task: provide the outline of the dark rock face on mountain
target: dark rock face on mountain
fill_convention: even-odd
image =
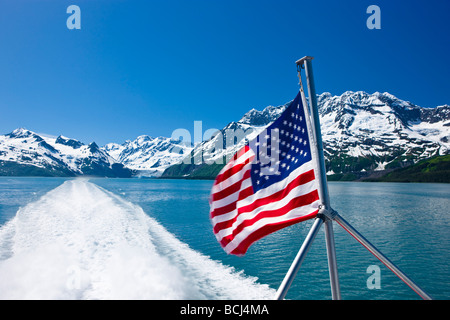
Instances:
[[[446,105],[433,108],[423,108],[399,99],[388,93],[378,93],[352,92],[348,91],[337,97],[325,92],[317,97],[324,147],[325,160],[328,174],[361,173],[388,170],[403,167],[433,156],[447,154],[450,146],[450,106]],[[193,149],[188,159],[183,159],[183,164],[191,166],[189,171],[180,164],[167,170],[162,177],[182,176],[187,177],[205,177],[205,172],[217,172],[217,169],[206,169],[205,162],[217,161],[211,166],[221,167],[217,160],[224,160],[234,153],[280,115],[286,105],[276,107],[270,106],[261,111],[253,109],[246,113],[241,120],[229,124],[213,138],[200,144]],[[238,138],[236,144],[226,144],[230,135]],[[222,148],[217,148],[218,145],[227,146]]]
[[[214,134],[211,139],[199,143],[194,147],[190,141],[161,137],[155,138],[145,135],[122,144],[112,143],[100,147],[94,142],[86,145],[79,141],[61,136],[52,138],[20,128],[8,134],[0,135],[0,175],[96,176],[117,177],[144,176],[174,178],[194,178],[213,179],[226,162],[246,143],[255,137],[279,116],[288,104],[279,106],[269,106],[261,111],[252,108],[238,121],[232,122]],[[324,148],[325,161],[328,175],[355,177],[405,167],[431,157],[448,154],[450,146],[450,106],[446,105],[429,108],[423,108],[399,99],[388,93],[378,93],[352,92],[348,91],[339,96],[333,96],[329,93],[323,93],[317,97]]]
[[[143,134],[133,141],[126,141],[124,144],[110,143],[101,148],[119,162],[128,168],[134,170],[138,176],[150,176],[157,177],[161,175],[165,169],[176,163],[180,162],[192,149],[191,142],[184,142],[180,140],[162,137],[154,138]]]
[[[29,130],[19,128],[8,134],[0,136],[0,175],[23,176],[87,176],[114,177],[131,177],[133,172],[116,161],[108,154],[99,148],[97,144],[93,143],[86,145],[76,140],[67,138],[60,136],[56,138],[43,137]]]

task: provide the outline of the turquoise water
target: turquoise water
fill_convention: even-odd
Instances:
[[[8,220],[12,218],[16,213],[19,207],[24,205],[30,202],[38,200],[42,195],[63,183],[67,179],[61,178],[42,178],[12,177],[0,177],[0,226]]]
[[[85,188],[84,192],[97,192],[100,211],[109,212],[130,203],[142,209],[144,213],[156,221],[157,226],[149,223],[148,237],[158,250],[158,260],[162,257],[179,266],[180,272],[190,275],[189,283],[194,283],[200,289],[192,294],[184,288],[172,287],[165,291],[169,298],[227,299],[241,296],[224,285],[213,290],[209,289],[216,279],[229,279],[250,297],[265,298],[273,294],[280,284],[311,226],[312,220],[279,231],[264,238],[253,245],[244,257],[236,257],[225,254],[215,239],[208,216],[209,209],[208,200],[212,181],[129,179],[89,179],[89,184],[76,184],[59,187],[55,195],[61,203],[51,205],[52,197],[43,196],[49,191],[72,179],[38,178],[0,178],[0,237],[3,256],[0,251],[0,262],[5,270],[13,270],[15,260],[23,262],[16,257],[13,249],[17,244],[9,225],[21,225],[15,213],[22,207],[22,216],[45,215],[50,202],[52,209],[63,205],[65,192],[83,202],[87,196],[78,189]],[[332,206],[337,211],[402,270],[435,299],[450,299],[450,277],[448,264],[450,260],[450,214],[450,184],[345,183],[331,182],[329,186]],[[336,224],[334,228],[342,299],[421,299],[417,295],[341,228]],[[324,235],[321,230],[308,254],[286,298],[291,299],[331,299]],[[81,267],[87,274],[93,274],[102,268],[101,261],[94,254],[77,257],[81,248],[71,257],[79,263],[87,260],[92,269]],[[98,282],[86,280],[86,284],[73,298],[87,298],[106,291],[106,285],[100,289],[94,288]],[[139,244],[146,237],[138,227],[129,226],[125,216],[120,227],[113,225],[107,229],[110,234],[126,228],[126,233],[139,234]],[[374,265],[380,268],[379,289],[369,289],[367,268]],[[155,279],[155,272],[159,272],[158,279],[170,278],[171,274],[152,269],[153,275],[148,279]],[[0,275],[0,289],[14,287]],[[39,226],[47,226],[54,218],[47,217],[39,221]],[[20,248],[34,246],[33,239],[26,239]],[[104,256],[121,253],[115,249],[103,252]],[[55,290],[55,294],[70,294],[67,289]],[[174,290],[184,290],[182,295],[168,295]],[[227,295],[220,296],[214,290],[227,291]],[[88,242],[87,230],[80,239]],[[79,248],[92,245],[80,241]],[[69,230],[76,227],[71,223],[63,229]],[[159,239],[174,236],[178,241]],[[118,233],[110,242],[117,242],[120,237]],[[100,222],[93,230],[103,230]],[[195,254],[201,254],[201,258],[190,258]],[[55,287],[68,281],[62,279]],[[94,216],[98,210],[88,213]],[[33,233],[33,227],[29,226],[29,232]],[[258,297],[258,292],[265,293]]]

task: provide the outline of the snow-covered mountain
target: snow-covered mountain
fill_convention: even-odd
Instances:
[[[401,167],[435,155],[443,155],[449,153],[450,145],[450,106],[446,105],[433,108],[421,108],[409,102],[401,100],[388,93],[378,93],[370,94],[363,92],[352,92],[348,91],[340,96],[333,96],[328,93],[324,93],[318,97],[318,102],[324,146],[324,151],[329,173],[342,173],[351,171],[372,170],[383,170],[389,168]]]
[[[163,137],[154,138],[146,135],[141,135],[133,141],[126,141],[124,144],[110,143],[101,148],[119,162],[128,168],[136,171],[137,175],[142,176],[152,176],[156,177],[160,176],[167,167],[179,162],[194,148],[189,144],[184,143],[180,140]]]
[[[318,96],[318,103],[324,146],[324,152],[328,174],[339,173],[373,171],[401,167],[435,155],[441,155],[449,153],[450,145],[450,106],[446,105],[433,108],[421,108],[409,102],[401,100],[388,93],[378,93],[370,94],[363,92],[353,92],[349,91],[339,96],[333,96],[329,93],[324,93]],[[184,159],[183,163],[199,164],[229,157],[250,139],[258,134],[269,124],[278,117],[288,104],[280,106],[270,106],[260,111],[253,109],[246,113],[239,121],[230,123],[213,138],[198,145],[190,154],[191,160]],[[181,166],[173,167],[164,173],[164,176],[175,176],[181,172],[186,176],[195,176],[195,171],[203,166],[191,166],[189,170]],[[230,146],[229,141],[237,141]],[[219,147],[229,145],[226,149]]]
[[[208,163],[224,163],[240,149],[243,145],[256,136],[268,125],[280,116],[286,106],[277,106],[279,107],[269,106],[262,111],[252,109],[245,114],[239,121],[230,123],[225,127],[214,134],[212,139],[204,141],[195,147],[190,155],[193,158],[192,163],[197,164],[203,162]],[[183,163],[190,163],[191,161],[183,159]]]
[[[56,138],[37,134],[29,130],[19,128],[8,134],[0,135],[0,175],[52,175],[73,176],[80,175],[113,176],[137,176],[190,177],[213,177],[228,159],[249,140],[258,134],[284,111],[287,105],[269,106],[260,111],[251,108],[239,121],[229,123],[226,127],[218,131],[210,140],[201,142],[194,147],[189,143],[165,137],[154,138],[144,135],[122,144],[110,143],[100,148],[94,143],[86,145],[76,140],[60,136]],[[377,93],[353,92],[349,91],[339,96],[333,96],[329,93],[324,93],[318,96],[318,103],[321,122],[325,156],[328,174],[339,174],[351,172],[367,172],[402,167],[435,155],[450,154],[450,105],[445,105],[434,108],[423,108],[399,99],[388,93]],[[201,174],[194,173],[201,168]]]
[[[85,145],[79,141],[62,136],[56,138],[38,134],[29,130],[23,128],[19,128],[8,134],[0,135],[0,175],[34,175],[57,176],[75,176],[84,175],[118,177],[124,177],[131,176],[132,172],[119,163],[107,153],[100,149],[95,142]]]

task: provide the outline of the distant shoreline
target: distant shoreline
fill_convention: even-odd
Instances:
[[[143,180],[173,180],[196,181],[209,181],[213,182],[216,178],[203,178],[195,177],[197,178],[181,177],[131,177],[127,178],[119,177],[93,176],[28,176],[24,175],[18,176],[14,176],[0,175],[0,179],[5,178],[61,178],[70,179],[83,178],[90,179],[88,178],[97,179],[117,179],[122,180],[126,179]],[[404,184],[413,183],[417,183],[428,184],[426,183],[435,184],[446,184],[450,183],[446,181],[387,181],[377,180],[366,179],[362,180],[327,180],[327,182],[356,183],[361,183],[361,184],[373,182],[376,183],[406,183]]]
[[[391,182],[414,183],[450,183],[450,155],[443,156],[436,156],[419,162],[413,165],[401,168],[380,171],[362,172],[352,172],[327,175],[327,182]],[[163,175],[159,177],[133,176],[127,176],[123,177],[117,176],[85,175],[67,175],[63,172],[50,171],[36,167],[30,169],[28,165],[26,170],[13,170],[15,171],[2,170],[2,166],[0,166],[0,177],[44,177],[67,178],[124,178],[132,179],[179,180],[201,180],[214,181],[222,166],[211,166],[210,171],[205,172],[205,166],[198,166],[199,170],[194,170],[189,174],[179,175],[178,172],[183,172],[183,165],[177,165],[181,166],[172,171],[165,171]]]

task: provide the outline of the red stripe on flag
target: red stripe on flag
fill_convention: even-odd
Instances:
[[[319,199],[319,195],[317,189],[307,194],[294,198],[284,206],[278,209],[259,212],[254,218],[242,221],[234,230],[233,228],[232,234],[223,238],[220,242],[223,247],[233,240],[236,235],[240,233],[243,229],[252,225],[258,221],[265,218],[271,218],[285,215],[292,210],[299,207],[310,204]]]
[[[231,254],[240,255],[244,255],[252,244],[265,236],[281,229],[303,221],[310,219],[315,218],[319,210],[316,211],[308,215],[292,219],[270,224],[265,225],[249,235],[242,241],[240,243],[235,249],[230,252]]]
[[[243,169],[243,167],[249,163],[250,161],[250,159],[246,159],[244,163],[238,164],[232,167],[221,174],[220,174],[217,176],[215,184],[217,184],[226,180]]]
[[[222,207],[216,208],[211,212],[210,217],[213,218],[220,215],[228,213],[236,209],[237,207],[237,202],[242,200],[253,194],[253,188],[254,187],[250,186],[239,192],[239,193],[237,201],[234,201],[227,205]]]
[[[243,163],[231,166],[229,169],[225,169],[227,166],[231,164],[250,150],[250,147],[246,145],[241,149],[233,156],[233,160],[229,160],[231,161],[224,167],[225,171],[219,174],[216,178],[214,185],[216,185],[223,181],[224,181],[233,175],[241,170],[243,166],[244,166],[252,161],[254,157],[250,157],[250,158],[245,160]]]
[[[315,179],[314,170],[311,170],[301,174],[293,180],[283,189],[273,194],[263,198],[258,199],[252,203],[246,206],[239,208],[239,214],[247,212],[251,212],[257,208],[267,204],[281,200],[289,194],[291,190],[300,185],[305,184]]]
[[[238,208],[238,214],[232,219],[215,224],[213,229],[214,233],[218,233],[222,229],[226,229],[232,226],[237,219],[238,215],[243,213],[250,212],[264,205],[271,203],[280,201],[284,198],[289,194],[291,190],[301,185],[309,182],[315,179],[314,170],[311,170],[300,175],[289,183],[285,188],[275,193],[264,198],[261,198],[246,206]],[[232,210],[236,209],[235,205]],[[217,214],[215,212],[215,217]],[[224,213],[231,212],[229,211]]]
[[[244,174],[242,179],[231,185],[220,191],[213,194],[212,195],[212,199],[213,201],[217,201],[227,197],[228,196],[238,191],[241,187],[243,180],[250,178],[251,174],[250,170],[247,170]]]

